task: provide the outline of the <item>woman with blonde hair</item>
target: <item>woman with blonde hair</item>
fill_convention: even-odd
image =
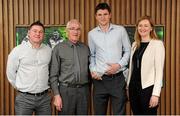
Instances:
[[[127,84],[127,86],[129,90],[129,96],[131,108],[132,108],[133,114],[138,115],[142,114],[145,115],[156,115],[157,113],[158,104],[162,85],[163,73],[164,64],[165,56],[165,49],[163,43],[157,36],[155,30],[154,24],[150,16],[142,16],[137,22],[135,35],[134,37],[135,41],[132,46],[131,51],[130,63],[128,79]]]

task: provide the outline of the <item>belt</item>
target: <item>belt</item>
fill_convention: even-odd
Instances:
[[[69,87],[74,88],[80,88],[85,86],[89,84],[88,83],[82,84],[77,84],[65,83],[61,82],[60,85],[61,86]]]
[[[45,94],[46,93],[48,93],[48,89],[44,91],[39,93],[34,93],[24,92],[18,91],[18,92],[29,95],[37,96],[41,96]]]
[[[105,74],[103,76],[115,77],[119,76],[124,72],[122,71],[118,72],[119,73],[109,75]]]

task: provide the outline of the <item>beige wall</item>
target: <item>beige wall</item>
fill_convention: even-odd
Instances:
[[[94,9],[96,5],[100,2],[106,1],[111,5],[112,9],[112,22],[117,24],[128,25],[134,25],[139,17],[146,14],[151,15],[157,25],[165,25],[165,36],[164,41],[166,49],[166,58],[164,74],[164,86],[162,90],[161,98],[161,102],[158,113],[161,114],[180,114],[180,51],[179,53],[180,47],[180,0],[0,0],[0,114],[14,114],[14,101],[15,91],[8,82],[5,74],[6,70],[6,63],[8,54],[15,45],[15,25],[28,25],[37,20],[41,20],[45,25],[59,25],[66,24],[67,21],[73,18],[79,19],[83,26],[83,31],[81,41],[87,44],[87,32],[96,26],[96,22],[94,16]],[[127,113],[130,114],[130,107],[128,101],[127,106]]]

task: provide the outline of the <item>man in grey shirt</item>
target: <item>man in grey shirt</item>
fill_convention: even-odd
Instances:
[[[66,30],[68,38],[68,40],[60,43],[55,46],[52,53],[52,57],[50,67],[50,84],[54,94],[54,104],[56,108],[59,112],[57,113],[65,115],[69,114],[73,115],[78,114],[76,115],[84,114],[84,115],[88,113],[88,105],[89,87],[88,68],[88,64],[89,50],[87,46],[80,42],[79,43],[79,39],[81,34],[81,24],[76,19],[72,19],[67,23]]]
[[[49,71],[49,65],[51,57],[51,48],[42,43],[44,36],[44,25],[39,21],[38,21],[31,24],[28,31],[28,41],[21,44],[15,47],[11,52],[8,57],[7,66],[7,77],[9,81],[14,88],[18,90],[18,95],[16,96],[15,105],[15,111],[16,115],[32,115],[34,111],[36,115],[50,115],[51,113],[51,107],[50,103],[51,99],[50,94],[49,96],[48,91],[49,85],[48,87]]]

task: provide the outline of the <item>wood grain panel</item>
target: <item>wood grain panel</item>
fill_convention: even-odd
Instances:
[[[8,25],[9,24],[8,19],[8,1],[4,1],[3,4],[3,14],[4,12],[3,17],[4,23],[3,27],[4,29],[3,33],[6,33],[3,37],[4,51],[4,58],[3,62],[6,62],[9,48],[8,46],[9,38],[8,40],[9,36]],[[10,86],[6,78],[4,80],[4,88],[3,86],[4,90],[4,98],[5,96],[4,100],[6,104],[10,104],[9,90]],[[5,107],[4,108],[5,113],[11,112],[10,111],[10,105],[8,105]],[[5,64],[7,63],[3,63],[4,65],[3,67],[5,68]],[[4,74],[3,76],[5,76],[5,73],[4,71],[3,75]],[[5,69],[3,70],[5,71]]]
[[[146,15],[145,11],[146,13],[146,7],[145,9],[146,5],[146,1],[144,0],[140,1],[142,2],[141,5],[141,16],[142,16]]]
[[[164,74],[163,85],[164,83],[162,90],[161,96],[160,99],[161,97],[160,104],[161,102],[160,109],[160,114],[165,115],[165,110],[166,106],[165,102],[166,98],[165,99],[166,94],[165,91],[166,93],[165,89],[165,85],[166,81],[165,80],[166,74]],[[159,24],[165,24],[165,1],[163,0],[161,0],[161,7],[162,9],[158,12],[161,12],[161,17],[160,15],[161,20],[160,18],[161,23]],[[164,44],[166,42],[165,35],[164,37]],[[165,73],[165,69],[164,67],[164,71]],[[164,34],[166,34],[165,32]]]
[[[70,13],[69,8],[70,10],[69,6],[70,8],[70,4],[69,0],[65,0],[65,10],[64,8],[65,12],[65,18],[64,16],[65,20],[65,24],[66,23],[69,21]]]
[[[87,13],[92,12],[90,11],[90,7],[89,3],[90,5],[90,0],[87,0],[85,3],[85,7],[84,11],[85,9],[85,14],[88,14],[85,16],[85,21],[84,28],[83,28],[85,31],[85,36],[83,37],[87,38],[88,37],[88,32],[90,29],[90,14]],[[85,44],[86,42],[87,44],[87,39],[86,40]]]
[[[50,12],[49,10],[50,14],[49,12],[50,16],[49,14],[50,18],[50,25],[53,25],[54,24],[55,14],[54,15],[55,11],[54,7],[55,9],[54,5],[54,3],[55,5],[54,0],[50,0],[49,2],[50,6]]]
[[[82,24],[83,29],[82,29],[81,33],[82,31],[81,37],[81,41],[85,43],[85,39],[87,40],[87,38],[85,38],[85,32],[84,34],[85,31],[84,30],[85,25],[84,27],[85,23],[84,21],[85,19],[85,15],[84,8],[85,10],[84,0],[80,0],[80,19],[79,19],[81,24]]]
[[[176,53],[176,59],[175,57],[176,61],[176,66],[175,64],[176,68],[175,66],[176,72],[176,76],[175,76],[176,78],[175,83],[176,81],[175,86],[176,91],[175,94],[176,92],[175,103],[176,101],[175,106],[175,110],[176,110],[175,114],[180,114],[180,85],[179,87],[180,83],[180,50],[179,52],[180,48],[180,38],[179,40],[180,36],[180,1],[178,0],[176,2],[177,9],[176,7],[177,11],[176,9],[176,22],[175,20],[176,24],[176,38],[175,36],[176,40],[176,49],[175,47]]]
[[[12,19],[13,19],[13,0],[9,0],[8,3],[9,3],[8,7],[9,5],[9,11],[8,15],[9,13],[8,17],[9,16],[8,20],[9,18],[8,23],[9,23],[8,28],[9,26],[8,30],[9,34],[8,41],[8,49],[10,49],[14,47],[14,42],[15,44],[14,39],[14,23]],[[14,91],[14,89],[11,85],[9,89],[11,89],[6,93],[10,94],[7,96],[9,99],[9,103],[12,105],[9,105],[9,109],[11,110],[8,110],[14,114],[14,101],[15,97],[8,97],[11,96],[15,96]],[[14,41],[11,41],[12,40]],[[9,86],[9,83],[8,84]]]
[[[74,9],[76,10],[73,10],[75,15],[74,18],[80,20],[80,0],[76,0],[74,8],[75,7]]]
[[[171,74],[171,70],[170,72],[171,68],[170,66],[171,62],[171,58],[168,56],[171,56],[171,44],[170,46],[171,40],[170,35],[171,35],[170,31],[171,27],[170,29],[171,25],[170,27],[171,21],[171,13],[169,8],[171,8],[171,1],[168,0],[166,6],[167,10],[166,8],[166,30],[165,29],[166,35],[166,45],[165,43],[166,49],[166,72],[165,70],[166,74],[165,80],[166,98],[166,111],[165,109],[166,114],[171,114],[171,97],[166,97],[172,94],[170,93],[171,87],[171,78],[170,80]]]
[[[115,16],[116,12],[116,7],[112,7],[113,6],[115,6],[116,2],[117,1],[111,1],[111,8],[112,19],[111,20],[113,24],[115,22],[115,18],[116,14]]]
[[[175,25],[176,27],[175,22],[176,15],[175,11],[176,7],[175,3],[176,5],[176,1],[174,0],[172,0],[172,6],[173,6],[175,7],[172,7],[171,11],[170,15],[171,13],[171,34],[170,36],[171,40],[170,44],[171,42],[171,49],[170,47],[171,51],[171,64],[170,68],[171,66],[170,72],[171,70],[171,77],[170,75],[171,79],[171,87],[170,92],[171,90],[170,94],[171,92],[171,101],[170,99],[171,103],[171,110],[170,114],[175,115],[175,41],[176,43],[175,38],[175,31],[176,33],[175,29]]]
[[[24,7],[23,9],[24,5],[23,3],[25,2],[23,0],[19,0],[19,8],[18,6],[19,10],[19,22],[20,24],[24,24],[23,18],[24,20]]]
[[[131,25],[136,24],[136,19],[135,15],[136,15],[134,12],[136,9],[135,1],[133,0],[131,0],[131,4],[130,2],[131,6],[131,12],[130,10],[131,16],[131,24],[130,22]]]
[[[3,2],[4,1],[0,0],[0,115],[3,115],[4,113],[4,103],[5,105],[4,98],[4,69],[3,65],[4,67],[3,63],[4,65],[3,59],[4,61],[4,57],[3,53],[4,55],[3,46],[4,48],[3,43]]]
[[[120,20],[119,19],[123,17],[120,17],[120,1],[116,1],[115,7],[116,7],[115,22],[117,22],[117,24],[120,24]]]
[[[40,19],[39,20],[43,23],[45,23],[45,18],[44,20],[45,16],[44,17],[45,13],[45,10],[44,12],[45,7],[45,3],[44,0],[40,0],[40,2],[38,2],[42,5],[39,5],[39,12],[40,10],[39,17]],[[60,16],[58,15],[57,15],[58,17]],[[57,5],[58,5],[58,4],[57,3]],[[57,19],[58,19],[58,18],[57,17]]]
[[[161,14],[160,16],[161,12],[159,12],[161,9],[161,0],[157,0],[155,6],[156,4],[155,8],[156,6],[156,23],[159,24],[160,24],[160,21],[161,17],[160,19]]]
[[[92,29],[95,25],[95,17],[94,19],[95,15],[95,4],[94,0],[90,0],[90,7],[91,9],[89,13],[90,13],[90,29]]]
[[[134,3],[136,3],[136,8],[135,11],[136,9],[135,15],[136,13],[136,19],[137,21],[140,16],[141,16],[140,12],[141,14],[141,0],[138,0]]]
[[[90,30],[94,28],[97,24],[94,13],[95,7],[98,3],[103,2],[107,2],[111,6],[112,10],[112,23],[124,25],[135,25],[138,18],[144,15],[151,15],[156,25],[165,25],[164,41],[166,52],[166,59],[165,64],[163,86],[160,101],[160,106],[158,110],[158,114],[165,115],[176,114],[180,114],[180,62],[180,51],[179,53],[180,45],[180,0],[0,0],[0,114],[14,115],[14,103],[16,92],[12,87],[7,80],[6,75],[6,65],[8,54],[12,49],[15,45],[15,25],[28,25],[36,20],[40,20],[46,25],[62,25],[67,23],[71,19],[75,18],[79,20],[82,24],[83,29],[82,32],[81,41],[87,44],[87,35]],[[126,113],[130,115],[132,114],[129,102],[128,100],[126,107]],[[93,108],[91,104],[90,109],[90,114],[93,114]],[[109,106],[107,113],[108,112],[109,115],[112,111]],[[53,114],[57,114],[57,113],[53,106]]]
[[[154,19],[156,19],[155,15],[156,17],[156,0],[151,0],[151,16],[155,22],[156,20]]]
[[[65,17],[64,19],[65,15],[65,11],[64,8],[65,10],[64,5],[65,4],[64,0],[60,0],[60,24],[65,24]]]
[[[73,9],[80,7],[79,2],[80,1],[71,0],[70,3],[70,8],[69,6],[70,14],[70,19],[74,19],[75,17],[75,12],[80,12]],[[76,6],[75,4],[76,2]]]
[[[49,6],[50,8],[49,4],[49,0],[45,0],[45,17],[44,21],[45,19],[45,24],[49,24],[50,22],[50,16],[49,9],[50,9]]]
[[[18,0],[14,0],[14,7],[13,5],[14,9],[14,15],[13,20],[14,18],[14,23],[17,24],[19,23],[19,13],[17,12],[19,12],[18,8],[19,4],[18,5]]]
[[[175,29],[176,25],[175,24],[175,17],[176,19],[175,14],[176,16],[175,12],[176,6],[175,0],[172,0],[172,6],[173,6],[171,10],[171,19],[172,17],[171,21],[172,19],[171,28],[171,38],[170,36],[171,40],[171,114],[174,115],[175,115],[175,88],[174,90],[175,86],[175,31],[176,33]]]
[[[34,21],[36,21],[40,19],[39,16],[40,16],[39,11],[39,3],[40,5],[39,0],[34,0],[34,6],[33,4],[34,8],[33,10],[34,12],[33,11],[34,17]],[[54,0],[52,0],[52,1],[53,1]]]
[[[124,21],[125,14],[124,9],[125,11],[125,0],[121,0],[120,3],[120,13],[121,13],[119,17],[120,17],[120,24],[125,24],[125,19]],[[114,17],[114,16],[113,15],[113,17]]]
[[[34,7],[34,0],[29,0],[29,10],[30,8],[29,13],[29,19],[30,23],[34,22],[34,10],[35,12]]]
[[[161,12],[161,18],[160,16],[161,23],[159,24],[165,24],[165,23],[166,17],[165,19],[166,15],[166,11],[165,13],[166,9],[166,1],[165,0],[161,0],[161,8],[159,12]]]
[[[54,14],[55,22],[56,26],[58,24],[60,24],[60,15],[59,17],[60,13],[59,15],[60,10],[59,3],[60,1],[59,0],[55,0]]]
[[[146,15],[150,15],[151,9],[151,0],[146,0]],[[147,4],[148,4],[148,5],[147,6]]]
[[[24,24],[27,24],[25,25],[29,24],[29,5],[28,0],[24,0]],[[13,5],[12,6],[13,8]]]

